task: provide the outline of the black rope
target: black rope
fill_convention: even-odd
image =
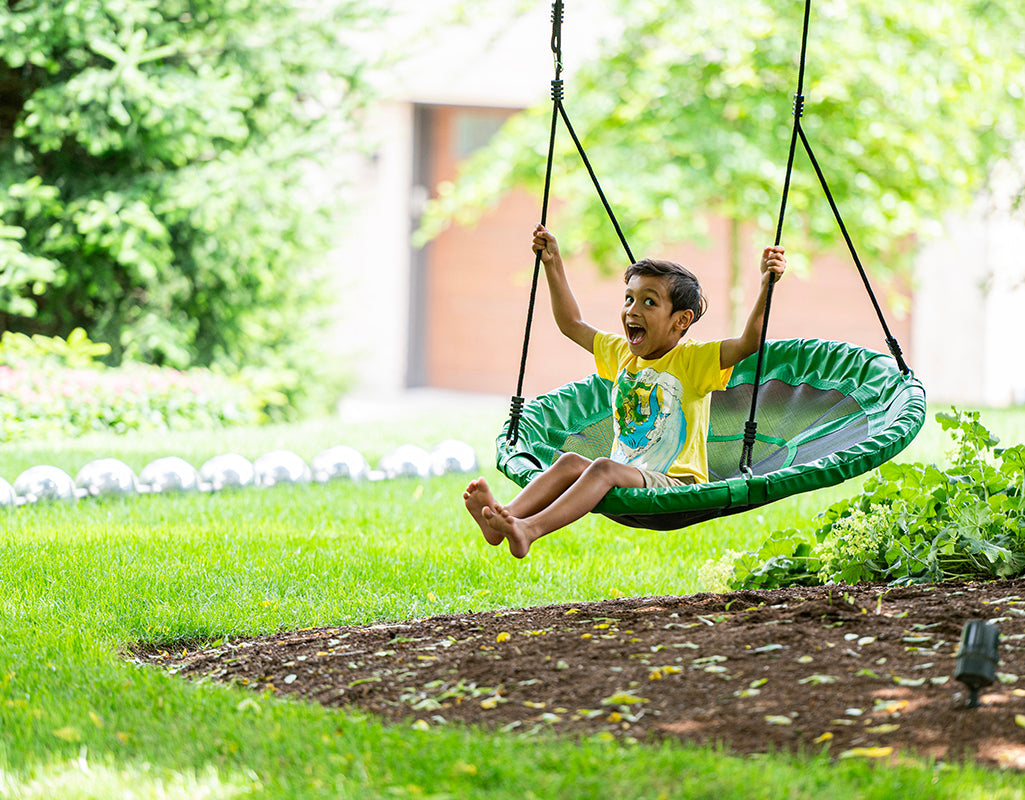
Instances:
[[[635,263],[635,259],[619,223],[601,187],[594,171],[580,141],[575,132],[561,102],[559,106],[562,118],[596,190],[607,214],[612,222],[613,226],[631,264]]]
[[[885,336],[885,340],[890,351],[903,374],[907,375],[910,370],[903,358],[899,343],[891,333],[864,268],[822,171],[806,136],[801,129],[800,136],[819,181],[868,294]]]
[[[552,11],[553,28],[551,42],[555,67],[555,79],[551,82],[553,105],[540,224],[546,225],[556,136],[557,120],[561,117],[584,165],[630,262],[635,261],[627,240],[599,182],[595,172],[573,127],[563,104],[564,85],[561,78],[562,68],[561,33],[563,18],[563,0],[554,0]],[[509,445],[515,446],[519,436],[519,427],[524,402],[523,389],[532,323],[541,268],[541,252],[536,253],[516,394],[511,400],[510,417],[506,440]]]
[[[906,375],[911,371],[903,358],[899,343],[891,333],[862,263],[808,139],[800,123],[804,105],[803,91],[806,65],[811,0],[806,0],[805,7],[797,92],[794,99],[794,123],[776,233],[775,245],[780,244],[797,143],[799,138],[808,156],[865,287],[884,333],[886,344],[902,373]],[[752,394],[750,416],[745,426],[744,441],[740,464],[740,471],[750,476],[753,452],[757,431],[756,413],[773,288],[774,280],[768,286],[766,302]]]
[[[557,125],[563,95],[561,37],[561,31],[563,19],[563,0],[555,0],[552,9],[552,32],[551,43],[554,59],[554,78],[551,83],[553,104],[550,128],[549,144],[541,213],[541,225],[546,224],[550,193]],[[516,393],[511,400],[509,424],[506,437],[507,444],[514,446],[518,442],[520,421],[524,402],[523,389],[532,323],[534,313],[541,266],[541,251],[536,254],[524,335],[519,373]]]
[[[805,5],[797,91],[795,95],[793,110],[794,120],[774,245],[779,245],[782,239],[782,233],[798,138],[801,134],[801,118],[804,106],[804,84],[807,55],[807,47],[810,23],[810,10],[811,0],[806,0]],[[771,278],[768,285],[755,371],[749,417],[745,425],[743,445],[739,468],[742,473],[750,476],[757,431],[756,417],[759,392],[775,278]]]

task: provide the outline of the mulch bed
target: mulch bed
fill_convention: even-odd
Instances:
[[[915,756],[1025,770],[1025,580],[896,587],[869,585],[636,598],[440,616],[387,624],[318,628],[225,642],[193,650],[137,648],[127,657],[141,663],[156,664],[189,678],[223,681],[332,706],[363,709],[389,721],[424,726],[470,724],[520,735],[549,734],[649,741],[669,738],[722,745],[736,753],[827,750],[833,757],[895,758]],[[976,618],[994,621],[1000,631],[1000,662],[995,683],[982,691],[980,707],[968,708],[969,691],[953,677],[963,624]]]

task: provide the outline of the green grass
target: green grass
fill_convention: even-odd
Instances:
[[[301,486],[205,495],[160,496],[29,506],[3,513],[0,540],[0,797],[26,798],[429,797],[473,798],[723,798],[886,797],[1022,798],[1020,776],[910,762],[895,768],[851,762],[831,764],[818,755],[735,758],[710,749],[671,744],[655,746],[527,739],[455,727],[419,731],[407,725],[384,726],[366,715],[280,700],[210,683],[192,683],[120,660],[118,650],[137,640],[189,648],[196,641],[305,627],[405,619],[436,614],[633,595],[684,594],[703,590],[697,571],[706,560],[756,545],[773,528],[793,524],[854,489],[849,485],[791,498],[752,512],[669,534],[620,528],[601,517],[589,518],[539,544],[524,563],[484,544],[466,518],[460,496],[466,477],[450,476],[423,481]],[[52,463],[74,473],[90,459],[115,455],[138,469],[159,455],[180,454],[196,464],[219,452],[234,451],[253,457],[276,447],[290,447],[308,459],[331,444],[351,444],[374,460],[395,445],[409,441],[428,447],[449,436],[471,441],[486,465],[505,410],[497,406],[410,414],[387,423],[318,422],[253,430],[132,439],[105,437],[4,448],[0,473],[10,481],[31,464]],[[1007,442],[1025,439],[1025,412],[986,412],[982,418]],[[909,457],[933,458],[949,446],[931,420]],[[515,488],[487,465],[482,470],[502,496]]]

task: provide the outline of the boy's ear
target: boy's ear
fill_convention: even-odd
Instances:
[[[681,336],[689,327],[693,323],[695,314],[693,310],[689,309],[686,309],[675,312],[676,316],[674,324],[679,328]]]

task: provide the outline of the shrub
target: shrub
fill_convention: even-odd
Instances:
[[[811,530],[788,529],[772,533],[758,551],[743,554],[733,562],[731,588],[774,588],[783,586],[878,581],[901,584],[959,579],[1011,578],[1025,573],[1025,444],[999,449],[997,440],[980,422],[979,413],[954,410],[936,415],[938,423],[951,434],[957,446],[952,466],[945,470],[931,464],[885,463],[867,480],[861,493],[831,506],[817,517],[817,525]]]

